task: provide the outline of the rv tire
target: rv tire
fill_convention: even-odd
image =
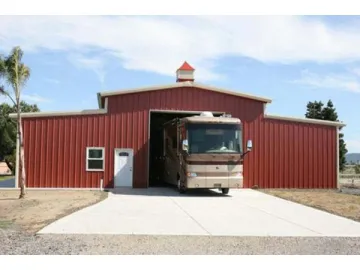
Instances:
[[[184,193],[186,192],[186,189],[182,184],[180,179],[177,180],[177,185],[179,193],[183,194]]]
[[[229,188],[222,188],[221,190],[223,194],[228,194],[229,192]]]

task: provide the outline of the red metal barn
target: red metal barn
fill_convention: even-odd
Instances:
[[[127,185],[136,188],[146,188],[152,185],[151,170],[156,174],[156,159],[149,156],[157,151],[155,139],[158,135],[157,131],[150,132],[150,126],[160,119],[160,115],[171,117],[179,113],[190,113],[209,111],[230,114],[241,119],[243,126],[243,141],[253,140],[253,151],[246,156],[244,163],[244,189],[256,185],[261,188],[336,188],[338,184],[338,128],[344,124],[326,121],[283,117],[264,114],[266,106],[271,100],[237,92],[230,91],[196,83],[193,79],[194,70],[186,63],[177,72],[177,82],[171,85],[167,85],[112,92],[98,93],[99,109],[86,111],[49,113],[45,112],[22,114],[23,122],[27,186],[46,188],[98,188],[102,184],[104,188],[112,188],[116,186],[117,156],[133,156],[132,171],[132,179]]]

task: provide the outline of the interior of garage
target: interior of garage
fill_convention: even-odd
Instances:
[[[149,144],[150,142],[149,155],[149,187],[162,187],[167,185],[163,180],[164,167],[163,162],[164,161],[163,156],[163,124],[176,118],[180,118],[188,116],[199,115],[199,112],[185,112],[158,111],[154,112],[150,112],[150,137]],[[220,114],[213,113],[215,116]]]

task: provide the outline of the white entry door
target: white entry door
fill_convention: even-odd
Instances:
[[[114,162],[115,160],[114,169],[114,186],[117,187],[132,187],[133,185],[133,149],[115,149],[115,155]]]

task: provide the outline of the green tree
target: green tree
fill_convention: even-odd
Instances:
[[[320,101],[315,101],[313,102],[308,102],[307,107],[307,111],[305,115],[307,118],[318,119],[322,119],[322,109],[324,104]]]
[[[16,105],[11,106],[6,103],[2,103],[4,104],[0,104],[0,160],[4,160],[14,175],[15,171],[16,163],[16,140],[17,122],[13,119],[9,118],[9,113],[16,113]],[[31,105],[21,100],[20,106],[21,108],[21,112],[36,112],[40,111],[36,104]]]
[[[15,106],[17,115],[16,122],[17,120],[17,139],[20,143],[19,160],[19,168],[21,169],[20,182],[20,199],[25,197],[26,176],[25,169],[24,147],[23,142],[23,138],[21,114],[21,98],[22,88],[24,87],[30,76],[30,69],[22,62],[23,52],[19,46],[14,47],[9,55],[5,57],[0,57],[0,78],[5,79],[7,86],[11,87],[14,97],[6,90],[4,86],[0,86],[0,93],[8,96]]]
[[[326,107],[322,108],[322,113],[321,111],[322,117],[322,119],[325,120],[334,121],[338,121],[338,115],[331,100],[329,100]]]
[[[338,122],[339,121],[337,112],[332,101],[330,100],[329,99],[325,107],[324,108],[324,104],[320,101],[308,102],[307,107],[306,118],[318,119],[323,120],[334,121]],[[341,172],[345,169],[346,161],[346,153],[348,152],[344,139],[344,134],[340,132],[339,135],[339,168]],[[342,129],[341,127],[340,130]]]

